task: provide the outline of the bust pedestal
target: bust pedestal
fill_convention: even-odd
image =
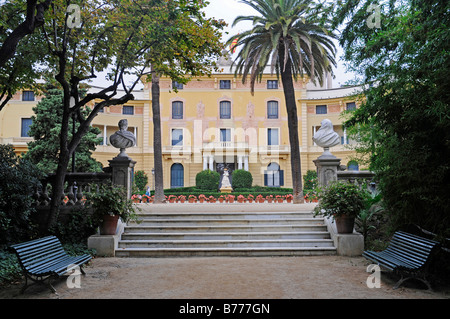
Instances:
[[[109,161],[108,159],[109,165],[112,170],[112,183],[115,185],[119,185],[125,187],[127,194],[127,198],[130,199],[132,194],[132,176],[134,167],[137,162],[126,156],[118,156]]]
[[[317,168],[318,184],[324,187],[328,185],[332,181],[337,181],[337,172],[340,165],[341,159],[337,158],[330,153],[328,149],[325,149],[324,153],[315,160],[313,161]]]

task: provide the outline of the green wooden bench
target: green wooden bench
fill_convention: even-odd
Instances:
[[[78,267],[83,275],[85,273],[81,267],[92,259],[91,255],[87,254],[76,256],[69,256],[64,250],[58,238],[54,236],[48,236],[46,237],[10,246],[10,249],[17,255],[19,263],[25,276],[25,284],[21,290],[22,294],[28,286],[28,278],[35,283],[43,283],[47,279],[47,285],[52,292],[57,293],[50,281],[53,278],[58,278],[70,272]]]
[[[439,242],[423,238],[419,236],[400,231],[394,233],[394,235],[389,245],[385,250],[380,252],[364,251],[363,256],[382,267],[400,276],[400,279],[393,288],[396,289],[405,281],[412,278],[418,279],[425,283],[431,291],[430,283],[427,279],[429,262],[432,256],[441,244]]]

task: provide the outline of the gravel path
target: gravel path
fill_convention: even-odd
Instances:
[[[368,288],[366,282],[369,275],[365,270],[369,264],[363,257],[321,256],[307,256],[303,257],[253,257],[155,258],[94,258],[85,269],[87,276],[81,276],[79,288],[68,288],[66,277],[56,281],[54,286],[59,294],[52,294],[46,287],[39,285],[29,287],[23,296],[19,294],[22,282],[0,289],[0,299],[9,299],[249,299],[341,299],[450,299],[450,289],[437,288],[434,292],[427,291],[413,282],[406,287],[393,290],[394,279],[382,274],[380,288]]]

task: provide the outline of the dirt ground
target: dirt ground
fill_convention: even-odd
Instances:
[[[435,287],[433,292],[425,290],[420,284],[412,282],[405,287],[393,291],[392,287],[396,278],[381,273],[381,288],[367,288],[367,278],[371,274],[365,271],[369,263],[361,257],[323,256],[307,256],[303,257],[236,257],[148,258],[95,258],[85,268],[86,274],[79,279],[80,288],[69,288],[67,283],[69,278],[65,277],[53,282],[58,294],[51,293],[46,286],[38,285],[30,286],[22,296],[20,290],[23,282],[0,288],[0,299],[342,299],[450,299],[450,288]]]

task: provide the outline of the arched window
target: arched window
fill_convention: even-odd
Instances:
[[[348,165],[348,170],[351,171],[357,171],[359,170],[359,166],[357,162],[352,160],[353,161],[348,162],[347,167]]]
[[[279,187],[284,185],[284,171],[279,169],[281,168],[280,167],[277,163],[273,162],[268,165],[267,169],[264,174],[264,184],[265,186],[274,187]]]
[[[179,163],[176,163],[171,166],[171,188],[183,187],[184,185],[184,170],[183,165]]]

